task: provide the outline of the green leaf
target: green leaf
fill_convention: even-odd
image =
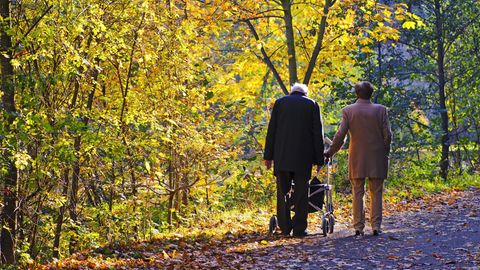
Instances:
[[[208,100],[212,98],[213,98],[214,94],[212,91],[210,91],[206,93],[206,100]]]

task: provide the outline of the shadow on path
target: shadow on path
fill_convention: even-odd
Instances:
[[[320,233],[319,224],[313,222],[313,234],[303,238],[282,237],[278,235],[268,236],[264,233],[228,234],[220,239],[162,239],[112,247],[105,247],[89,254],[79,254],[64,261],[37,269],[313,269],[474,269],[480,268],[480,189],[471,189],[464,191],[450,191],[418,200],[387,206],[389,215],[383,220],[384,233],[379,236],[372,236],[370,231],[366,231],[367,235],[355,238],[345,224],[339,223],[335,226],[335,232],[325,237]]]
[[[433,202],[418,201],[411,211],[399,212],[384,218],[384,233],[379,236],[366,235],[361,237],[354,237],[351,231],[344,227],[328,237],[324,237],[318,234],[301,239],[292,239],[281,241],[274,241],[263,247],[253,246],[251,250],[244,250],[244,254],[252,257],[252,263],[242,266],[251,269],[403,269],[479,269],[480,265],[480,190],[470,189],[463,192],[459,192],[453,197],[449,194],[444,194],[434,197]]]

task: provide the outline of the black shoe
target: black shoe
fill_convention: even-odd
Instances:
[[[298,233],[296,232],[293,233],[293,237],[303,237],[308,236],[308,233],[305,231],[301,232]]]
[[[363,236],[364,234],[364,232],[362,231],[356,230],[355,232],[355,236]]]
[[[379,236],[380,232],[379,230],[373,230],[373,236]]]
[[[286,230],[282,230],[281,234],[284,236],[290,236],[290,235],[292,231],[291,227],[290,229]]]

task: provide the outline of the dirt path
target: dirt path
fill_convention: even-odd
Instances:
[[[432,197],[428,200],[420,200],[404,206],[412,210],[402,209],[384,219],[384,233],[377,237],[370,235],[359,237],[352,236],[352,231],[343,224],[336,227],[337,231],[325,238],[319,233],[302,239],[278,240],[281,245],[276,245],[274,241],[263,248],[258,247],[255,252],[247,252],[252,259],[250,264],[244,264],[244,268],[271,269],[480,269],[480,190],[470,189],[463,192],[455,192]]]
[[[227,234],[223,238],[189,240],[183,237],[172,239],[160,239],[147,242],[132,243],[128,245],[105,247],[89,253],[75,255],[63,261],[42,267],[35,267],[31,269],[193,269],[380,269],[480,269],[480,189],[471,189],[464,191],[451,191],[412,201],[386,205],[384,223],[384,233],[376,237],[372,236],[370,230],[364,237],[354,237],[351,230],[347,226],[348,221],[341,221],[336,225],[334,234],[323,237],[318,223],[310,222],[314,225],[310,229],[313,234],[304,238],[287,238],[276,235],[267,237],[265,231],[254,233]]]

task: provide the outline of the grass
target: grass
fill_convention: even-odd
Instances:
[[[399,178],[387,182],[385,196],[390,197],[396,201],[404,199],[413,199],[423,197],[424,195],[437,193],[451,189],[463,190],[470,187],[480,188],[480,174],[464,174],[462,175],[452,176],[446,181],[437,177],[430,180],[429,179],[425,180],[409,178],[397,179]]]

